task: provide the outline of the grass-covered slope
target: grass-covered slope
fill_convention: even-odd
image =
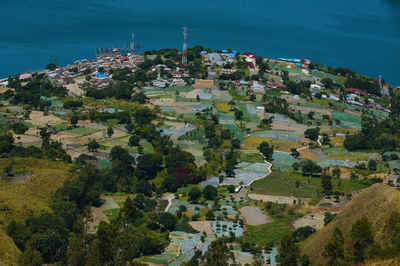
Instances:
[[[400,192],[395,189],[383,184],[376,184],[363,191],[353,199],[337,217],[326,227],[310,237],[302,246],[302,252],[308,255],[314,263],[325,263],[326,261],[322,254],[326,243],[331,239],[335,227],[337,227],[342,231],[347,245],[351,242],[350,235],[351,227],[356,221],[365,215],[371,224],[374,234],[376,243],[377,242],[387,241],[389,237],[385,231],[385,226],[391,213],[396,210],[400,211]]]
[[[0,183],[0,221],[2,224],[0,227],[0,265],[17,265],[17,258],[20,252],[11,238],[6,235],[5,228],[11,220],[22,221],[30,217],[37,216],[46,211],[50,211],[50,208],[53,196],[57,189],[62,186],[67,177],[67,173],[70,166],[64,163],[30,158],[14,158],[12,162],[13,168],[12,172],[16,175],[28,175],[29,177],[25,182],[16,184],[1,180]],[[4,169],[5,165],[9,164],[9,159],[0,159],[0,169]]]

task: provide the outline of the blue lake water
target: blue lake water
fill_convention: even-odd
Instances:
[[[182,26],[186,24],[189,28],[188,45],[200,44],[215,49],[232,48],[241,51],[253,51],[266,57],[290,57],[314,59],[330,65],[349,67],[361,73],[376,77],[380,74],[388,81],[400,85],[400,1],[392,0],[289,0],[284,1],[262,0],[243,1],[233,0],[204,1],[186,0],[172,0],[168,1],[154,0],[141,1],[135,0],[87,0],[83,1],[71,0],[2,0],[0,11],[0,77],[25,71],[43,68],[49,62],[57,58],[59,64],[67,64],[79,59],[94,57],[94,47],[113,46],[129,44],[131,31],[134,27],[137,41],[146,49],[171,47],[182,48]]]

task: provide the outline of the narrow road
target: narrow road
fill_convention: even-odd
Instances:
[[[176,198],[174,197],[176,196],[172,194],[168,194],[164,199],[168,200],[168,204],[165,209],[164,212],[168,212],[172,205],[172,199]]]

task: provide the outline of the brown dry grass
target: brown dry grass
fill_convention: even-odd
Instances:
[[[214,84],[213,80],[196,80],[194,85],[191,86],[195,88],[196,89],[208,89],[206,88],[214,89],[218,89]]]
[[[1,208],[6,208],[9,210],[0,212],[0,220],[4,223],[0,229],[0,265],[17,265],[17,259],[20,252],[15,245],[11,238],[6,235],[3,228],[13,219],[17,221],[23,221],[28,218],[33,216],[37,216],[44,212],[51,211],[50,206],[52,202],[53,196],[57,189],[61,187],[68,175],[69,165],[59,162],[53,162],[31,158],[14,158],[13,165],[13,172],[32,172],[33,174],[26,182],[19,184],[12,184],[5,181],[0,181],[0,204]],[[7,164],[9,159],[0,159],[0,168],[2,168]]]
[[[47,115],[44,115],[44,113],[40,111],[32,111],[30,115],[30,119],[26,121],[29,122],[36,126],[43,126],[47,124],[59,124],[63,122],[63,120],[58,117],[51,114]]]
[[[359,193],[330,224],[307,239],[302,246],[302,252],[308,255],[314,263],[319,263],[323,264],[327,261],[322,255],[322,253],[326,244],[332,237],[334,229],[337,227],[341,230],[345,239],[346,247],[348,249],[351,242],[350,235],[350,231],[353,224],[359,219],[365,215],[371,224],[373,233],[375,231],[375,241],[378,242],[387,241],[389,237],[385,231],[385,225],[389,217],[394,210],[400,211],[400,192],[395,189],[383,184],[376,184]]]
[[[242,143],[242,148],[246,150],[257,150],[259,145],[264,141],[266,141],[271,145],[273,145],[275,150],[284,151],[289,152],[291,148],[295,148],[297,149],[302,147],[303,146],[299,143],[286,140],[267,138],[259,137],[248,137],[246,141]]]
[[[301,156],[309,160],[316,161],[320,161],[323,159],[313,154],[307,149],[302,149],[304,150],[300,150],[299,152]]]
[[[214,102],[213,105],[218,111],[229,113],[233,113],[234,112],[230,111],[231,110],[231,106],[224,102]]]
[[[341,147],[342,147],[345,139],[345,137],[333,137],[330,139],[331,143],[331,144]]]

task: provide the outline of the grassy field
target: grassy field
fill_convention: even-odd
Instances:
[[[322,192],[322,190],[319,178],[312,178],[304,177],[299,173],[291,171],[273,171],[270,175],[262,179],[256,181],[250,186],[253,190],[252,193],[262,194],[269,195],[292,196],[303,198],[311,198]],[[300,181],[300,187],[296,187],[296,181]]]
[[[370,159],[367,153],[359,152],[352,152],[348,151],[344,148],[340,147],[335,147],[337,148],[323,148],[323,152],[330,158],[328,159],[339,160],[352,160],[357,161],[366,160]]]
[[[234,112],[230,111],[231,109],[231,105],[227,105],[229,104],[225,102],[214,102],[213,105],[218,111],[228,113],[232,113]]]
[[[341,123],[337,125],[335,122],[334,125],[343,128],[356,129],[360,129],[361,127],[361,117],[357,115],[341,112],[334,111],[333,113],[333,117],[341,121]]]
[[[65,131],[67,132],[75,134],[84,135],[89,135],[99,131],[98,129],[82,127],[75,127],[77,128],[73,128]]]
[[[290,234],[292,227],[291,221],[300,216],[295,214],[287,215],[282,218],[272,217],[274,221],[263,225],[256,226],[246,225],[247,229],[247,235],[244,237],[247,241],[255,243],[267,243],[271,241],[278,244],[285,235]]]
[[[262,179],[256,181],[250,186],[253,190],[252,193],[269,195],[290,196],[301,198],[310,198],[317,197],[322,194],[321,182],[320,178],[308,177],[303,177],[300,173],[291,171],[273,171],[270,175]],[[367,187],[357,181],[347,180],[340,180],[333,179],[332,181],[333,191],[339,191],[347,194],[361,189]],[[299,187],[296,187],[296,182],[299,181],[300,183]]]
[[[9,211],[5,211],[0,212],[0,219],[3,225],[0,226],[0,265],[17,265],[16,261],[17,257],[20,252],[16,247],[13,241],[3,231],[8,222],[13,219],[17,221],[23,221],[28,218],[33,216],[37,216],[45,212],[50,211],[53,196],[56,190],[61,187],[67,177],[70,167],[66,164],[59,162],[51,162],[46,160],[42,160],[30,158],[14,158],[13,165],[13,172],[32,172],[33,174],[24,183],[18,184],[14,184],[4,181],[0,181],[0,208],[9,208]],[[0,168],[3,168],[7,163],[7,159],[0,159]]]
[[[225,127],[231,131],[231,133],[233,133],[236,137],[238,139],[241,141],[244,141],[245,137],[244,133],[234,124],[225,124]]]
[[[264,160],[263,156],[259,153],[246,153],[242,152],[240,157],[241,161],[246,162],[254,163],[259,162],[263,162]]]

